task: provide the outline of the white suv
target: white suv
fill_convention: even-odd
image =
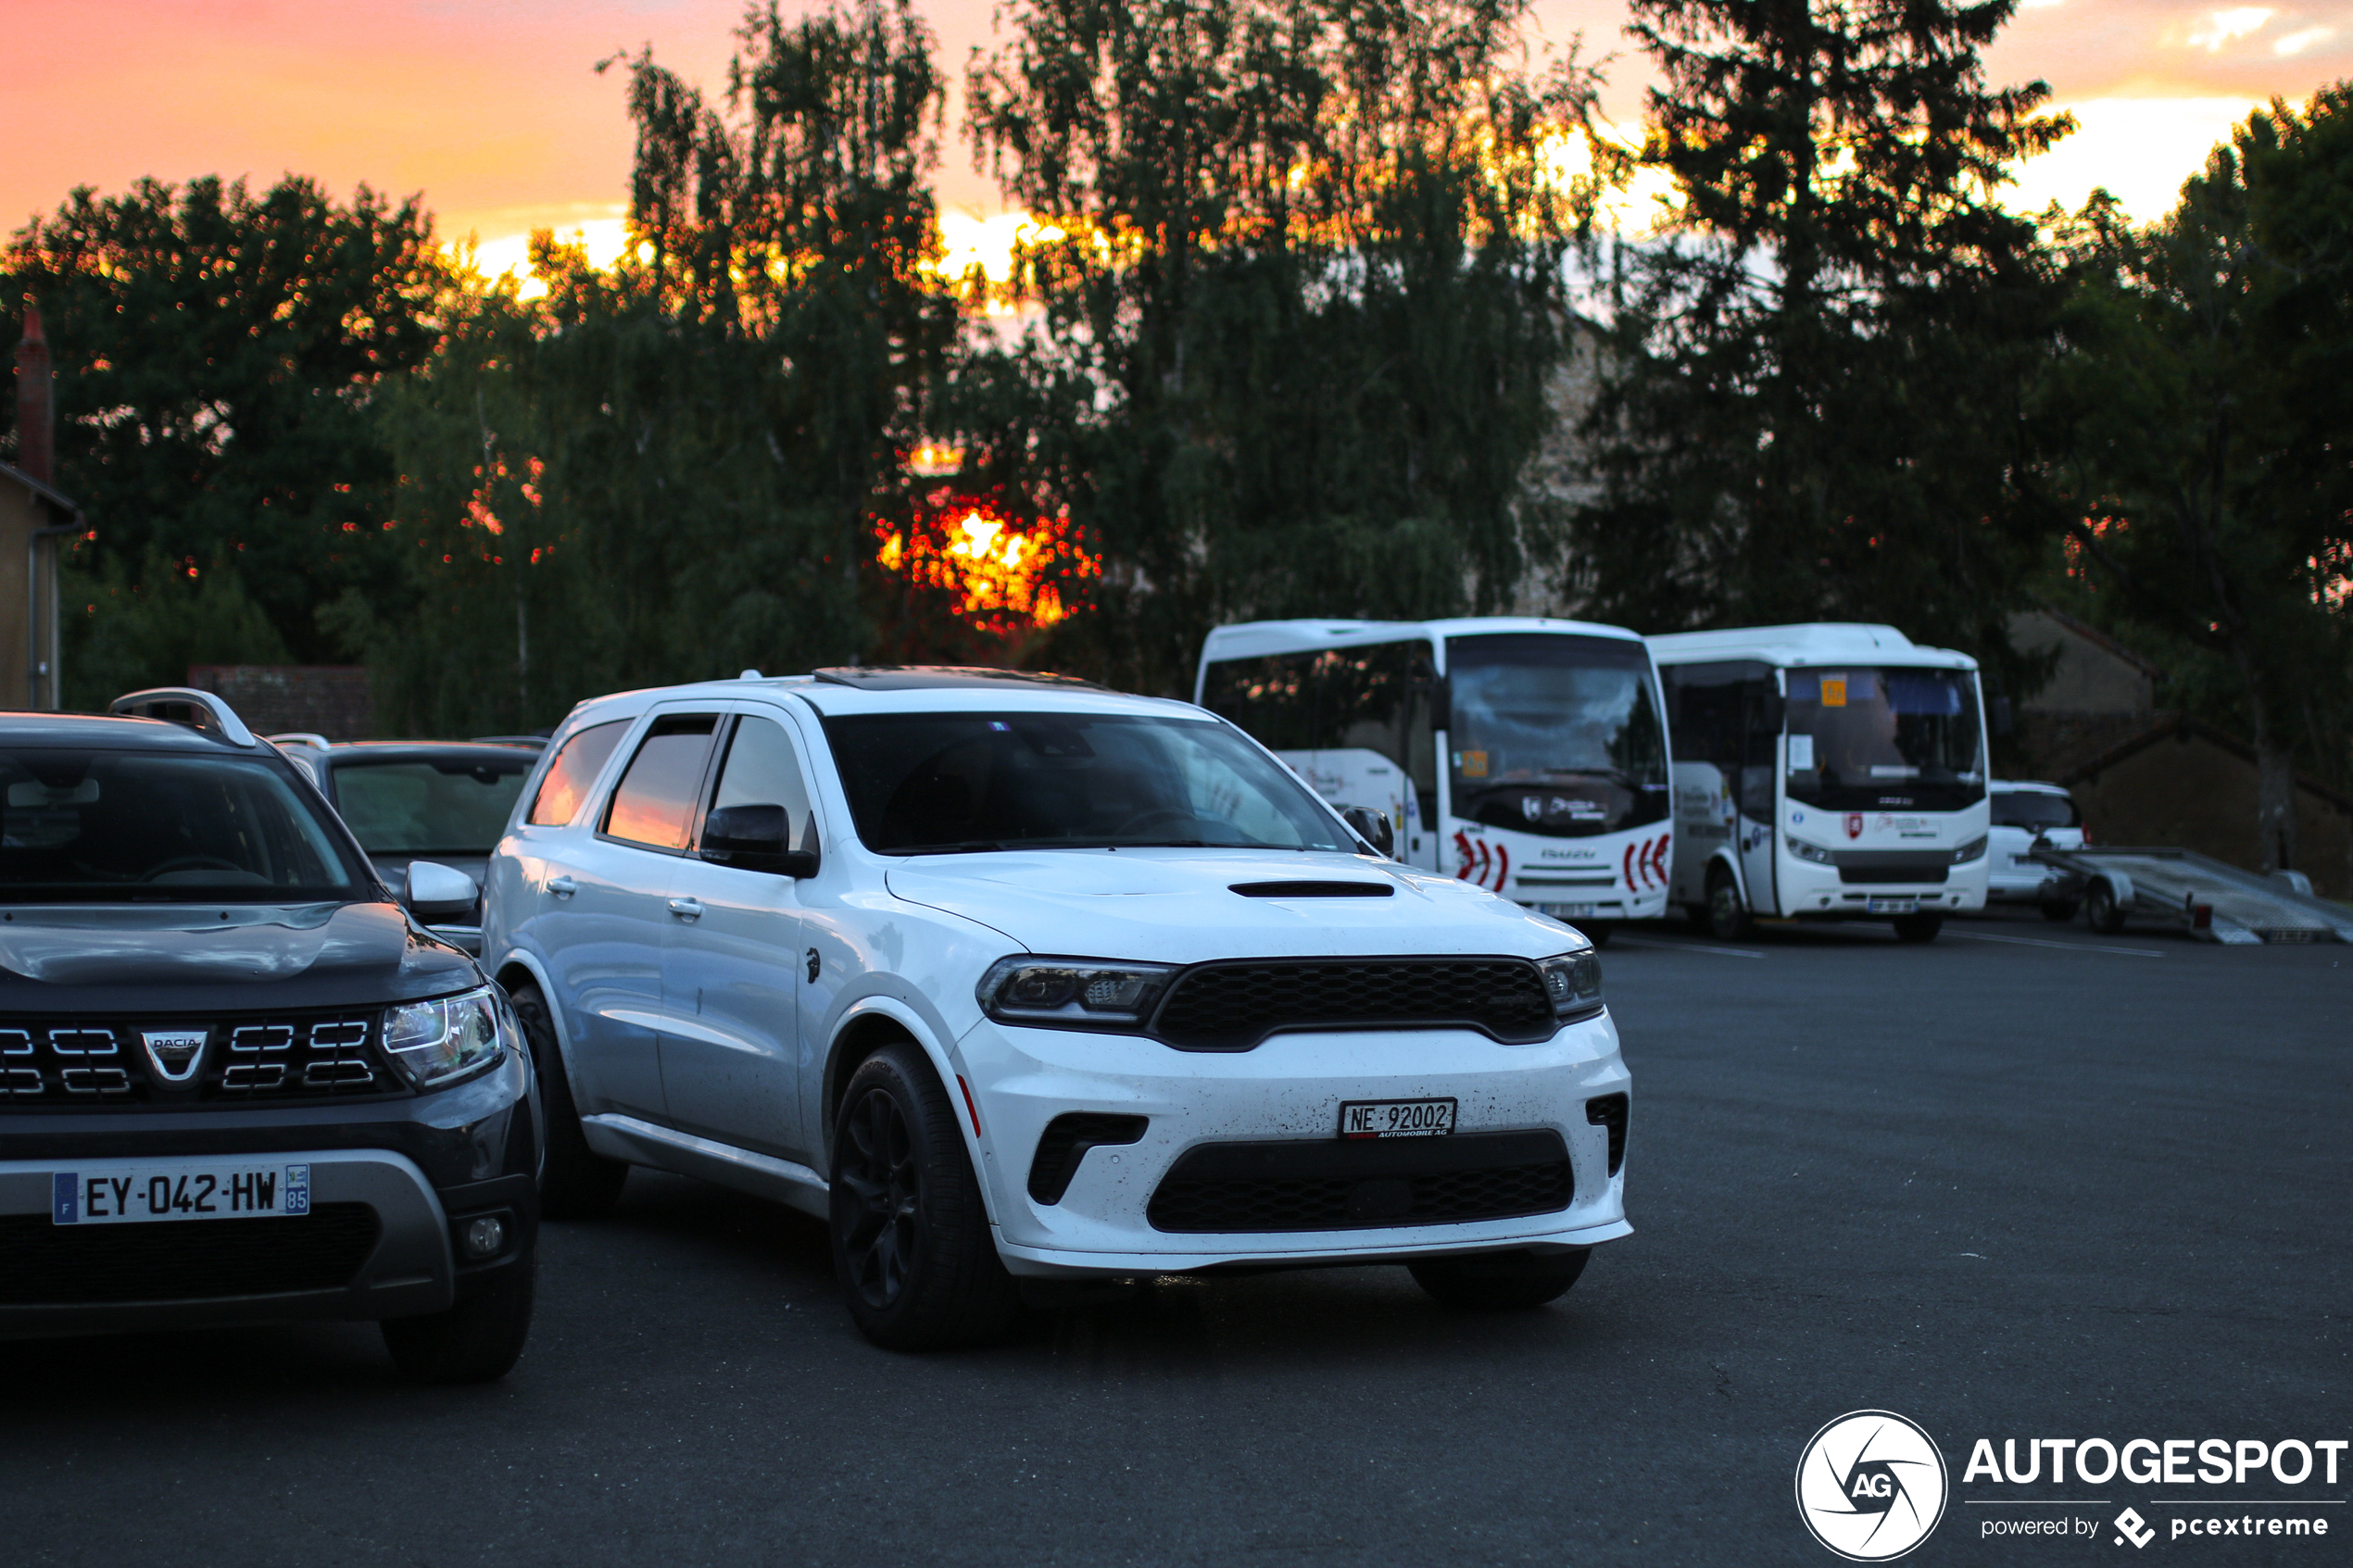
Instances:
[[[1033,1286],[1241,1266],[1399,1262],[1447,1303],[1531,1307],[1567,1290],[1594,1244],[1629,1235],[1621,1197],[1629,1087],[1591,944],[1569,928],[1466,884],[1384,859],[1254,740],[1194,706],[991,670],[854,669],[635,692],[584,703],[560,729],[489,866],[484,965],[507,985],[539,1055],[548,1099],[547,1213],[591,1213],[612,1202],[632,1162],[765,1194],[828,1221],[849,1311],[871,1339],[900,1348],[973,1342],[1002,1332]]]

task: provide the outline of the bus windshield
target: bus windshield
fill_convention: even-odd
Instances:
[[[1635,641],[1531,632],[1453,638],[1447,643],[1453,812],[1455,816],[1501,828],[1554,837],[1590,836],[1660,821],[1669,810],[1667,749],[1647,650]]]
[[[1983,798],[1985,779],[1975,678],[1966,670],[1852,668],[1841,671],[1790,671],[1787,677],[1787,795],[1793,800],[1832,810],[1906,807],[1937,810],[1957,809]]]

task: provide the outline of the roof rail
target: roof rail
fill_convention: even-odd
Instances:
[[[213,734],[237,746],[251,747],[257,745],[256,737],[235,712],[216,694],[188,687],[150,688],[119,696],[108,707],[111,714],[150,718],[184,724],[202,733]]]
[[[324,735],[309,732],[289,732],[263,737],[278,746],[299,746],[322,750],[329,749],[333,744]]]

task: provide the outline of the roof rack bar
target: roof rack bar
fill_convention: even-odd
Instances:
[[[108,707],[111,714],[144,717],[184,724],[202,733],[211,733],[240,747],[255,747],[257,739],[236,712],[216,694],[189,687],[150,688],[119,696]]]

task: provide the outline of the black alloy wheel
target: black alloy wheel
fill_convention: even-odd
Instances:
[[[629,1164],[597,1154],[587,1144],[546,1000],[535,985],[524,984],[510,992],[510,1002],[531,1049],[541,1087],[547,1141],[540,1183],[543,1216],[556,1220],[598,1218],[611,1210],[628,1177]]]
[[[887,1349],[923,1350],[988,1342],[1001,1337],[1015,1324],[1020,1308],[1018,1287],[1000,1259],[953,1104],[922,1051],[910,1041],[886,1047],[861,1064],[846,1091],[836,1119],[830,1185],[833,1252],[847,1307],[862,1334]]]

